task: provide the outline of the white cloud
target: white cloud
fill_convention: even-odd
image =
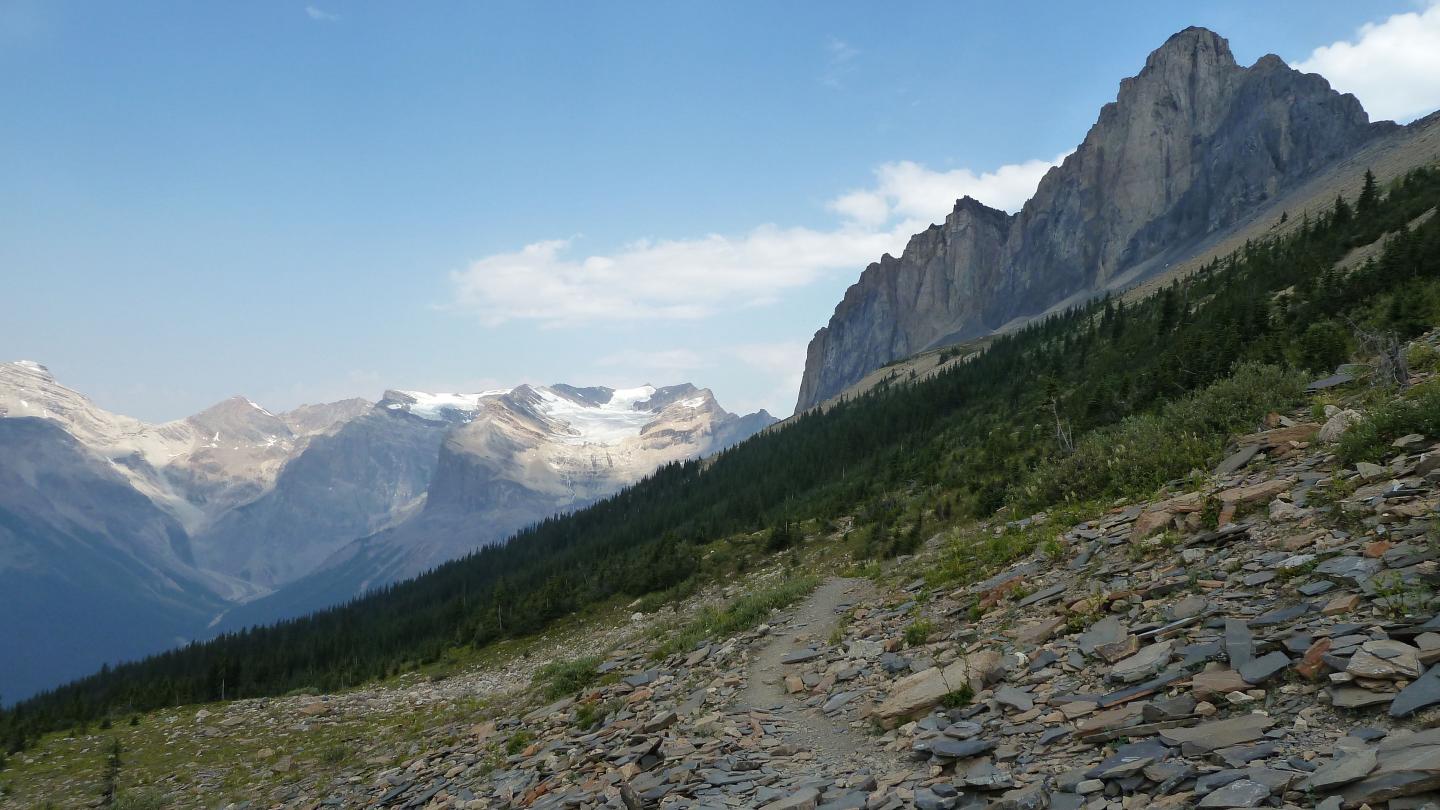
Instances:
[[[340,20],[340,15],[326,11],[314,5],[306,5],[305,12],[310,19],[319,22],[334,22]]]
[[[1358,30],[1354,39],[1316,48],[1307,59],[1294,63],[1297,69],[1324,75],[1337,90],[1355,94],[1375,121],[1390,119],[1405,122],[1429,113],[1440,107],[1440,3],[1432,2],[1422,11],[1396,14],[1379,23],[1367,23]]]
[[[966,168],[938,172],[910,160],[883,164],[875,170],[876,184],[871,188],[852,191],[831,202],[829,208],[855,222],[872,225],[886,222],[895,216],[924,220],[934,219],[950,210],[957,198],[968,195],[991,206],[1014,213],[1032,196],[1040,180],[1048,170],[1063,161],[1068,152],[1050,161],[1036,159],[1015,164],[1006,164],[991,172],[979,172]]]
[[[477,313],[485,324],[495,326],[511,320],[534,320],[552,328],[619,320],[695,320],[726,310],[774,303],[781,295],[814,282],[826,273],[842,271],[852,276],[885,253],[899,256],[910,236],[946,216],[957,198],[967,194],[993,206],[1015,211],[1031,195],[1044,172],[1060,161],[1033,160],[982,173],[967,169],[936,171],[910,161],[887,163],[875,170],[875,185],[846,193],[826,205],[842,220],[827,229],[762,225],[739,235],[711,234],[694,238],[635,241],[609,253],[581,254],[577,238],[537,241],[516,251],[490,255],[451,275],[457,308]]]
[[[536,320],[555,328],[605,320],[706,318],[720,309],[771,303],[781,292],[809,284],[829,269],[856,269],[903,244],[907,233],[846,226],[830,231],[762,225],[741,236],[729,237],[715,234],[689,239],[636,241],[609,255],[573,256],[574,239],[554,240],[529,244],[519,251],[486,257],[452,275],[458,306],[477,312],[489,326],[514,319]]]

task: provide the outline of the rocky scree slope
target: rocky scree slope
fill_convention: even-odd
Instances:
[[[897,584],[845,597],[844,581],[832,581],[806,604],[752,630],[656,658],[651,640],[634,636],[578,669],[590,683],[558,701],[499,699],[472,717],[428,730],[398,761],[378,748],[328,781],[285,776],[293,764],[258,771],[252,793],[270,806],[622,808],[1050,808],[1425,807],[1440,797],[1440,614],[1436,614],[1436,509],[1440,504],[1440,442],[1413,433],[1393,439],[1382,463],[1342,463],[1335,444],[1375,415],[1338,397],[1322,410],[1270,415],[1253,433],[1233,437],[1227,457],[1206,474],[1175,482],[1148,501],[1116,504],[1076,524],[1043,513],[1006,524],[973,526],[951,543],[938,536],[918,558],[900,561]],[[975,582],[948,582],[944,573],[990,541],[1036,550]],[[178,732],[220,738],[257,733],[249,718],[267,701],[244,701],[218,715],[204,710]],[[341,696],[281,700],[294,731],[322,728],[359,708]],[[780,688],[755,689],[754,679],[777,681]],[[445,686],[411,686],[417,694]]]
[[[1237,64],[1225,39],[1206,29],[1190,28],[1175,35],[1149,56],[1140,74],[1122,81],[1116,101],[1106,105],[1079,147],[1041,180],[1035,194],[1014,216],[967,198],[960,200],[944,222],[912,237],[899,259],[886,255],[863,272],[810,343],[796,411],[805,410],[838,394],[876,368],[929,348],[993,332],[1010,322],[1131,283],[1186,257],[1212,234],[1234,224],[1362,146],[1399,128],[1391,122],[1372,123],[1355,97],[1333,91],[1321,76],[1297,72],[1271,54],[1247,68]]]

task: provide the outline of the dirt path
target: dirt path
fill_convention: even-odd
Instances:
[[[808,648],[811,642],[824,643],[844,612],[852,605],[877,593],[874,584],[866,579],[833,578],[826,581],[804,602],[791,610],[777,623],[769,641],[759,648],[748,668],[746,687],[738,698],[735,708],[772,716],[786,741],[811,750],[819,763],[845,773],[869,772],[878,775],[903,767],[897,755],[884,750],[872,741],[866,731],[851,726],[843,710],[830,716],[820,711],[825,697],[813,698],[807,693],[789,695],[782,679],[791,672],[799,673],[803,667],[781,663],[787,655]]]

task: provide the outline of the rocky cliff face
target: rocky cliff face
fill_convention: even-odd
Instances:
[[[1225,40],[1211,31],[1192,27],[1173,36],[1149,57],[1140,74],[1122,81],[1116,101],[1106,105],[1078,149],[1043,178],[1033,198],[1013,217],[967,198],[958,202],[944,223],[912,237],[900,259],[887,256],[868,267],[809,345],[797,409],[805,409],[836,395],[874,369],[918,351],[994,331],[1008,322],[1130,283],[1194,249],[1208,235],[1238,222],[1265,202],[1394,127],[1391,123],[1371,124],[1356,98],[1333,91],[1321,76],[1294,71],[1276,56],[1265,56],[1249,68],[1238,66]]]
[[[268,590],[307,574],[347,542],[383,529],[418,507],[434,473],[440,445],[453,423],[428,420],[386,406],[386,400],[344,424],[332,434],[317,437],[283,469],[272,488],[254,501],[227,512],[210,529],[196,536],[197,555],[203,566],[244,580]]]

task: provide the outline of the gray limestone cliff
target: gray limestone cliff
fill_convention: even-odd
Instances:
[[[1122,80],[1116,101],[1108,104],[1076,150],[1043,177],[1034,196],[1014,216],[968,198],[960,200],[944,222],[912,237],[899,259],[887,255],[868,267],[810,343],[796,410],[804,410],[838,394],[876,368],[920,351],[992,332],[1015,320],[1125,285],[1159,269],[1218,230],[1237,223],[1268,201],[1396,126],[1388,122],[1373,124],[1355,97],[1334,91],[1321,76],[1296,72],[1275,56],[1264,56],[1248,69],[1237,64],[1225,39],[1206,29],[1190,28],[1176,34],[1149,56],[1139,75]]]

